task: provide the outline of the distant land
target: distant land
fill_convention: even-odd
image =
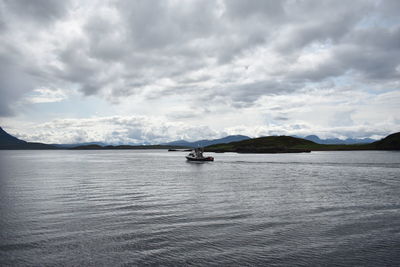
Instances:
[[[242,135],[231,135],[223,138],[210,140],[200,140],[192,142],[189,142],[185,140],[179,140],[161,144],[164,145],[171,145],[189,147],[195,148],[198,147],[204,147],[216,144],[221,144],[239,141],[251,139],[250,137]]]
[[[344,144],[348,145],[353,144],[363,144],[372,143],[378,140],[373,139],[369,138],[358,139],[350,138],[344,139],[333,138],[329,139],[320,139],[318,136],[314,135],[309,135],[305,137],[302,138],[304,139],[315,142],[315,143],[320,144]],[[294,136],[293,137],[301,138],[302,137]]]
[[[121,149],[149,149],[184,149],[188,147],[177,146],[167,145],[118,145],[114,146],[112,145],[102,146],[94,144],[90,145],[84,145],[70,148],[68,149],[77,150],[98,150],[103,149],[101,150]]]
[[[32,142],[27,142],[19,139],[9,134],[0,127],[0,149],[55,149],[56,147],[47,144]]]
[[[256,138],[252,138],[241,135],[228,136],[223,138],[211,140],[201,140],[193,142],[188,142],[183,140],[157,145],[104,145],[100,142],[86,143],[76,146],[66,144],[54,145],[39,143],[28,142],[19,139],[9,134],[0,127],[0,149],[63,149],[86,150],[117,149],[169,149],[171,150],[198,147],[205,147],[205,151],[214,152],[262,153],[292,153],[318,151],[341,150],[400,150],[400,132],[389,135],[381,140],[370,143],[362,144],[322,144],[302,138],[287,136],[272,136]],[[317,136],[310,136],[314,139],[317,138],[320,140]]]
[[[24,141],[17,138],[9,134],[0,127],[0,149],[7,149],[20,150],[27,149],[25,150],[36,149],[64,149],[87,150],[112,149],[180,149],[187,148],[182,146],[162,145],[141,145],[137,146],[127,145],[120,145],[116,146],[108,145],[100,145],[100,142],[84,143],[79,145],[69,144],[53,144],[33,143]]]
[[[192,147],[197,147],[197,143],[203,146],[210,144],[216,144],[222,142],[231,142],[237,140],[242,140],[245,138],[249,139],[249,137],[241,136],[229,136],[224,138],[213,140],[202,140],[190,143],[191,142],[186,142],[190,145],[180,145],[179,143],[175,144],[173,142],[165,144],[155,145],[110,145],[105,143],[99,142],[89,142],[77,144],[53,144],[33,143],[24,141],[17,138],[9,134],[0,127],[0,149],[62,149],[85,150],[115,149],[181,149],[186,149]]]
[[[161,144],[164,145],[173,145],[191,147],[204,147],[213,145],[217,144],[221,144],[240,141],[251,139],[250,137],[242,135],[231,135],[226,137],[218,139],[208,140],[200,140],[191,142],[184,140],[179,140]],[[342,139],[337,138],[325,139],[321,139],[315,135],[309,135],[305,137],[293,136],[293,137],[305,139],[314,142],[318,144],[356,144],[371,143],[377,141],[377,140],[369,138],[357,139],[352,138]]]
[[[287,153],[306,152],[317,151],[362,150],[400,150],[400,132],[390,135],[378,141],[368,144],[339,145],[331,144],[318,144],[312,141],[300,138],[285,136],[273,136],[256,138],[242,141],[225,144],[219,144],[206,147],[204,151],[213,152],[226,152],[249,153]]]
[[[58,148],[72,148],[80,146],[99,145],[97,146],[107,146],[108,144],[101,142],[82,142],[84,143],[67,144],[50,144]]]
[[[307,152],[311,152],[310,146],[316,143],[311,141],[299,138],[287,136],[270,136],[268,137],[263,137],[246,140],[237,142],[233,142],[226,144],[218,144],[209,146],[205,148],[205,151],[212,152],[226,152],[249,153],[292,153]]]

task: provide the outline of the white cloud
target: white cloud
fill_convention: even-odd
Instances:
[[[59,102],[65,100],[67,97],[67,95],[63,90],[57,89],[54,90],[45,88],[38,88],[40,89],[35,89],[32,93],[27,99],[28,102],[35,103],[46,103]]]
[[[30,141],[52,143],[69,143],[90,142],[99,141],[114,144],[137,144],[146,143],[155,144],[180,139],[194,140],[204,138],[213,138],[218,136],[217,132],[213,131],[206,126],[188,126],[182,123],[168,122],[161,118],[138,116],[113,116],[111,117],[96,117],[84,119],[59,119],[33,126],[28,123],[24,131],[15,134],[22,139]]]
[[[145,126],[132,130],[111,124],[110,128],[116,128],[113,133],[96,134],[95,126],[70,132],[69,140],[88,139],[93,140],[97,138],[114,142],[159,141],[164,137],[170,139],[185,137],[195,139],[196,135],[190,131],[196,124],[205,126],[202,137],[217,136],[243,125],[243,132],[252,135],[279,132],[290,134],[312,131],[327,135],[330,128],[333,135],[355,134],[350,128],[362,130],[369,123],[377,125],[383,123],[382,129],[393,131],[398,120],[398,105],[400,50],[398,44],[400,33],[400,25],[397,1],[354,1],[344,4],[335,0],[309,1],[182,1],[79,1],[75,0],[58,2],[42,0],[37,4],[28,1],[19,0],[0,2],[0,117],[10,116],[6,122],[17,125],[19,120],[37,120],[18,104],[24,99],[40,111],[39,103],[67,101],[73,90],[89,102],[92,98],[108,100],[110,117],[155,118],[169,130],[162,131],[156,126]],[[55,120],[49,111],[44,109],[40,121]],[[68,110],[53,110],[62,117],[71,117]],[[88,122],[99,111],[93,108],[86,115]],[[54,140],[45,130],[38,140]],[[73,110],[83,108],[70,102],[68,108]],[[363,133],[372,135],[372,126]],[[179,133],[174,127],[187,130]],[[102,125],[104,120],[93,120]],[[377,129],[376,134],[381,134],[383,130]],[[343,129],[342,134],[334,129]],[[50,133],[57,136],[57,130]]]

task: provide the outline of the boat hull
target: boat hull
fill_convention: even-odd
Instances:
[[[214,159],[215,158],[211,157],[198,158],[190,157],[186,156],[186,159],[189,161],[214,161]]]

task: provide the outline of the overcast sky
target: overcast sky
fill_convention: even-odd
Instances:
[[[230,134],[242,134],[254,137],[268,135],[301,135],[316,134],[322,137],[381,137],[400,130],[400,1],[337,1],[309,1],[293,0],[285,1],[217,0],[191,1],[116,1],[0,0],[0,124],[5,130],[25,140],[52,143],[72,143],[90,141],[102,141],[112,143],[156,143],[181,139],[190,140],[221,137]]]

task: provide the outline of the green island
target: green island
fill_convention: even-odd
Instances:
[[[368,144],[342,145],[334,145],[318,144],[314,142],[300,138],[285,136],[272,136],[256,138],[242,141],[227,143],[229,144],[218,144],[205,147],[205,152],[214,152],[221,153],[226,152],[249,153],[296,153],[316,151],[341,151],[364,150],[400,150],[400,132],[390,135],[378,141]]]

